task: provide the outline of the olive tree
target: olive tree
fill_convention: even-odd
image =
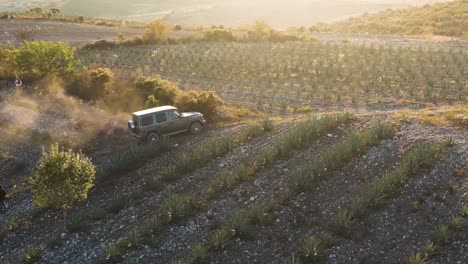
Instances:
[[[48,152],[44,152],[42,157],[38,164],[34,170],[33,175],[30,179],[30,182],[33,195],[33,204],[40,207],[52,206],[51,207],[63,209],[64,215],[66,217],[66,210],[71,207],[74,203],[87,199],[88,192],[93,187],[93,183],[95,176],[95,168],[90,159],[80,152],[73,152],[71,149],[67,150],[61,149],[58,144],[53,144]]]

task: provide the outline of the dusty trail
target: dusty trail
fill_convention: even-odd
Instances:
[[[276,186],[267,184],[271,181],[277,181],[275,171],[284,169],[286,167],[294,166],[299,163],[304,159],[325,148],[340,138],[351,125],[342,124],[334,133],[334,138],[323,137],[310,147],[296,151],[288,158],[278,161],[267,168],[256,173],[254,181],[241,182],[237,187],[230,191],[224,192],[212,199],[204,206],[203,210],[199,210],[191,217],[181,225],[171,226],[170,231],[164,233],[156,239],[157,248],[145,247],[137,251],[127,254],[125,261],[129,264],[138,259],[138,263],[150,263],[154,261],[165,264],[176,257],[181,257],[187,252],[187,248],[197,242],[205,241],[212,233],[213,229],[225,223],[228,218],[234,209],[245,206],[255,201],[265,201],[281,191]],[[157,255],[157,259],[153,258]]]
[[[129,202],[128,206],[117,214],[113,216],[104,223],[98,222],[94,223],[88,231],[93,236],[80,236],[80,238],[70,238],[73,244],[64,246],[63,248],[49,252],[43,256],[44,260],[56,262],[66,261],[68,259],[75,259],[79,261],[95,261],[100,255],[103,248],[108,244],[115,241],[132,228],[141,224],[159,211],[160,211],[165,199],[172,193],[178,193],[195,195],[199,192],[201,192],[207,187],[203,183],[210,181],[210,178],[216,176],[220,169],[220,164],[227,168],[248,157],[288,128],[289,124],[283,123],[272,133],[268,133],[261,137],[253,139],[255,142],[249,142],[235,149],[226,155],[213,160],[201,168],[191,173],[184,176],[174,183],[165,183],[161,191],[146,194],[142,199],[134,199]],[[157,171],[161,171],[149,165],[136,172],[143,178],[147,178],[153,175]],[[141,184],[134,184],[131,189],[141,188]],[[169,159],[163,164],[172,164]],[[86,257],[81,252],[87,252]],[[109,201],[110,197],[102,200]],[[176,156],[172,156],[173,161]],[[64,255],[62,252],[68,252]],[[79,252],[76,248],[80,248]]]

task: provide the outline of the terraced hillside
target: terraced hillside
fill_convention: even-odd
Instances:
[[[312,42],[264,43],[204,43],[165,45],[153,45],[141,47],[119,47],[102,50],[83,50],[79,52],[80,59],[86,64],[120,69],[124,72],[131,72],[137,70],[146,74],[159,74],[187,88],[196,87],[215,91],[231,103],[269,111],[286,111],[308,105],[319,106],[339,105],[359,107],[385,103],[394,104],[422,103],[438,101],[466,101],[466,61],[467,55],[466,43],[451,45],[444,43],[408,43],[404,41],[394,44],[382,38],[378,43],[366,40],[349,43],[330,41]]]
[[[131,42],[103,42],[76,49],[71,47],[96,38],[109,39],[119,28],[107,32],[103,28],[41,20],[44,40],[63,40],[72,43],[26,42],[19,46],[0,46],[0,147],[0,182],[7,191],[8,210],[0,213],[0,264],[19,263],[417,263],[468,263],[468,167],[467,38],[447,38],[360,36],[320,34],[318,39],[304,39],[279,43],[269,40],[208,41],[199,39],[189,43]],[[92,167],[90,190],[82,201],[64,205],[60,210],[37,202],[36,178],[38,166],[56,142]],[[159,145],[138,142],[127,129],[127,122],[134,111],[167,104],[175,105],[182,111],[200,111],[208,121],[201,133],[165,136]],[[56,180],[60,182],[71,171],[61,159],[51,169],[62,168]],[[7,19],[0,22],[28,26],[36,21]],[[141,34],[143,29],[128,29],[128,35]],[[85,32],[66,33],[76,28]],[[15,25],[9,24],[9,31],[15,31]],[[159,21],[154,27],[165,27]]]
[[[28,191],[17,193],[11,203],[12,210],[0,216],[6,227],[2,232],[2,244],[1,259],[28,262],[37,259],[39,263],[61,263],[71,261],[75,263],[167,263],[173,261],[196,263],[206,262],[217,263],[281,263],[288,261],[343,263],[365,261],[391,263],[405,261],[419,252],[427,259],[439,263],[466,262],[466,196],[467,143],[465,124],[457,123],[444,127],[435,127],[409,117],[396,121],[397,111],[363,114],[321,114],[317,116],[300,116],[278,119],[272,131],[256,122],[224,128],[212,128],[197,138],[186,138],[181,145],[116,173],[97,184],[87,201],[79,204],[69,212],[71,216],[65,226],[59,211],[30,208],[31,195]],[[434,252],[427,253],[427,243],[433,243]]]

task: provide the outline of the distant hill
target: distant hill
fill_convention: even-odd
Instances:
[[[0,0],[0,11],[23,11],[28,8],[37,7],[56,7],[62,9],[65,15],[91,17],[146,22],[156,19],[163,19],[171,24],[194,25],[214,25],[240,26],[251,24],[256,20],[263,20],[276,28],[284,28],[292,26],[309,26],[320,21],[331,22],[368,12],[375,12],[391,8],[401,8],[433,2],[438,0],[307,0],[185,0],[63,0]]]
[[[326,24],[322,23],[317,24],[311,28],[312,31],[325,32],[354,33],[385,34],[420,35],[468,36],[468,0],[458,0],[449,2],[431,4],[418,7],[403,9],[390,9],[373,14],[365,14],[357,17],[353,17],[343,21]]]

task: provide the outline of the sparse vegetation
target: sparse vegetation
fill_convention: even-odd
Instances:
[[[84,218],[78,215],[71,215],[67,221],[66,227],[68,231],[72,233],[85,231],[87,227],[86,223]]]
[[[319,180],[324,177],[330,172],[347,162],[357,155],[364,152],[370,147],[377,144],[384,139],[390,138],[393,134],[392,128],[387,125],[380,124],[360,133],[352,133],[339,143],[321,153],[318,158],[308,162],[294,172],[290,182],[291,189],[298,193],[302,191],[313,189],[315,183]]]
[[[365,14],[342,21],[329,24],[319,23],[309,29],[314,32],[344,32],[376,34],[394,34],[417,35],[433,35],[456,36],[466,36],[466,19],[463,14],[467,9],[466,1],[462,0],[452,1],[405,9],[389,9],[373,14]]]
[[[32,245],[28,245],[24,250],[22,257],[22,262],[25,263],[33,263],[38,260],[39,260],[42,253],[42,249],[40,247]]]
[[[6,206],[0,205],[2,211],[0,263],[65,262],[156,262],[160,263],[287,262],[297,263],[348,262],[464,263],[463,242],[467,240],[466,227],[467,203],[464,194],[466,144],[464,132],[467,123],[465,65],[467,55],[463,38],[350,36],[328,34],[313,39],[305,27],[292,27],[280,33],[261,20],[246,28],[170,26],[160,20],[149,24],[143,37],[132,38],[131,30],[116,29],[112,36],[74,51],[75,43],[28,42],[31,38],[48,39],[25,26],[7,34],[12,43],[0,47],[0,177],[7,191]],[[160,146],[137,144],[124,127],[130,112],[166,104],[176,105],[182,111],[201,111],[208,121],[204,132],[197,135],[164,136]],[[417,28],[427,33],[457,35],[463,5],[455,12],[450,25],[446,24],[448,6],[462,4],[456,1],[411,9],[429,16],[436,12],[439,21]],[[408,18],[406,11],[388,11],[349,20],[351,24],[372,21],[353,29],[382,28],[383,33],[407,32],[408,24],[373,25],[384,15],[392,15],[409,24],[422,18]],[[34,8],[23,14],[29,18],[70,21],[57,9]],[[31,21],[9,19],[17,14],[0,15],[1,23],[31,24]],[[164,17],[167,22],[184,12],[176,11]],[[75,17],[79,23],[93,23],[86,17]],[[62,23],[39,21],[45,25]]]

